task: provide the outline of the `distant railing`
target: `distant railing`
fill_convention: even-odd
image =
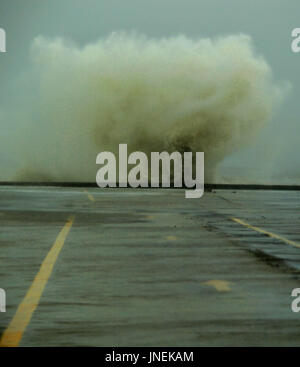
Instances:
[[[296,185],[262,184],[210,184],[208,183],[204,185],[205,191],[220,190],[300,190],[300,185]],[[0,181],[0,186],[45,186],[68,187],[98,187],[96,183],[92,182],[45,182],[24,182],[4,181]],[[109,189],[118,189],[118,187],[114,188]],[[148,189],[146,188],[137,188],[140,189]],[[182,189],[186,189],[183,185]],[[181,188],[174,188],[180,190]],[[132,189],[129,186],[128,189]],[[172,189],[174,187],[169,187]]]

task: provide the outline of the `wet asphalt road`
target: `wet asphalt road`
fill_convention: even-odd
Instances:
[[[0,187],[0,194],[0,287],[7,291],[7,313],[0,313],[0,333],[7,329],[36,275],[42,263],[71,214],[76,216],[32,317],[22,334],[20,346],[283,346],[300,346],[300,313],[291,312],[291,290],[300,287],[300,249],[235,222],[229,218],[234,217],[300,244],[300,191],[242,191],[218,190],[212,193],[205,193],[201,199],[185,199],[183,190],[151,189],[118,189],[34,187]]]

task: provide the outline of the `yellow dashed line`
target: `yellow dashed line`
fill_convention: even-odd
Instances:
[[[231,284],[231,283],[227,281],[217,280],[211,280],[206,282],[203,284],[208,285],[214,287],[217,291],[222,292],[227,292],[231,290],[229,285]]]
[[[95,202],[95,198],[86,190],[84,190],[84,191],[88,197],[90,201]]]
[[[169,241],[176,241],[177,239],[177,237],[175,236],[169,235],[171,236],[166,236],[165,239]]]
[[[246,227],[258,232],[266,235],[270,237],[284,242],[290,245],[295,247],[300,248],[300,244],[294,241],[290,240],[287,239],[279,235],[267,231],[255,226],[253,226],[246,222],[240,219],[232,217],[230,219]]]
[[[58,235],[52,247],[45,258],[28,291],[18,308],[12,320],[4,332],[0,341],[0,347],[16,347],[18,346],[35,310],[37,307],[48,280],[51,275],[53,268],[70,230],[74,220],[74,216],[71,216]]]

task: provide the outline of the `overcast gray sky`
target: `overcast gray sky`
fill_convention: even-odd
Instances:
[[[300,107],[299,99],[300,93],[300,55],[291,52],[291,30],[300,26],[300,4],[299,0],[181,0],[0,0],[0,26],[7,31],[7,54],[0,54],[0,71],[1,85],[0,96],[3,100],[12,79],[26,68],[29,62],[28,51],[32,39],[39,35],[54,37],[59,36],[69,38],[81,45],[95,40],[117,30],[135,30],[151,37],[173,36],[182,33],[190,37],[211,37],[230,34],[245,33],[252,36],[257,52],[263,55],[271,66],[276,80],[286,80],[292,83],[293,88],[267,132],[261,136],[257,145],[240,153],[228,161],[237,165],[246,162],[250,167],[265,150],[266,140],[280,151],[277,164],[300,177],[299,149],[300,143],[300,125],[299,121]],[[267,137],[272,136],[272,142]]]

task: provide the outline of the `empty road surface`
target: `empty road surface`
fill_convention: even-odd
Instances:
[[[205,194],[201,199],[185,199],[184,190],[166,189],[118,189],[0,186],[0,287],[6,291],[6,312],[0,312],[0,346],[269,346],[300,346],[300,313],[291,311],[292,290],[300,287],[300,191],[271,191],[221,190]]]

